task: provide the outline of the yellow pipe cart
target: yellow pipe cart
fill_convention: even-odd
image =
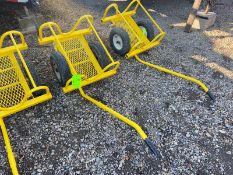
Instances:
[[[83,97],[96,105],[100,108],[108,112],[114,116],[135,129],[140,136],[145,142],[148,146],[151,151],[156,155],[160,156],[159,152],[157,151],[156,147],[148,138],[148,137],[138,124],[117,112],[101,102],[98,101],[89,96],[84,92],[83,87],[90,84],[116,74],[117,70],[121,63],[114,61],[99,36],[93,25],[93,17],[89,15],[84,15],[79,19],[71,30],[71,31],[67,33],[63,33],[60,28],[57,24],[53,22],[49,22],[42,25],[39,29],[39,42],[41,46],[46,44],[53,43],[54,45],[55,52],[52,53],[50,59],[52,68],[57,77],[58,81],[63,88],[63,92],[67,93],[78,89]],[[89,35],[93,34],[93,32],[99,43],[88,42],[86,38]],[[50,36],[44,36],[44,35],[48,29],[50,32]],[[80,24],[84,24],[84,22],[87,26],[81,29],[80,28]]]
[[[127,58],[135,57],[137,61],[141,63],[156,69],[163,72],[174,75],[192,82],[198,84],[209,96],[214,101],[214,97],[207,87],[201,81],[189,76],[184,75],[182,74],[163,67],[149,63],[139,58],[139,54],[159,45],[165,36],[166,34],[158,24],[147,11],[143,5],[141,4],[140,0],[132,0],[132,2],[128,5],[124,11],[120,11],[117,4],[113,3],[107,7],[101,20],[104,24],[109,22],[112,23],[112,29],[109,36],[110,44],[111,48],[118,54]],[[139,7],[140,7],[149,19],[137,21],[137,22],[132,18],[136,14]],[[114,10],[114,15],[109,15],[111,10]],[[155,36],[155,27],[159,33]]]
[[[8,158],[13,175],[17,175],[18,171],[15,159],[7,132],[6,127],[4,123],[4,118],[9,116],[17,112],[21,111],[30,107],[46,101],[52,98],[51,94],[48,87],[44,86],[39,86],[41,85],[36,73],[29,61],[24,59],[21,53],[22,49],[23,50],[29,49],[25,41],[24,37],[21,32],[15,31],[9,31],[2,35],[0,39],[0,125],[6,147]],[[13,45],[11,46],[4,47],[4,42],[7,37],[12,41]],[[19,40],[16,41],[16,36]],[[18,42],[20,39],[20,43],[16,43]]]

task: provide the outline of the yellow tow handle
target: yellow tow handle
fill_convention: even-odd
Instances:
[[[207,93],[209,97],[213,100],[215,100],[214,96],[212,94],[206,86],[206,85],[199,80],[192,77],[188,76],[185,75],[174,71],[157,65],[152,64],[140,59],[138,55],[135,56],[135,57],[138,62],[139,60],[139,62],[148,66],[156,69],[163,72],[179,77],[187,80],[197,84],[203,89],[203,91]]]
[[[86,99],[90,101],[96,105],[100,108],[108,112],[116,117],[128,125],[134,128],[140,136],[144,141],[149,148],[152,153],[158,158],[161,158],[161,156],[159,152],[156,147],[156,146],[148,137],[139,125],[135,122],[120,114],[109,107],[87,95],[85,93],[82,88],[79,88],[79,90],[82,96]]]
[[[9,162],[12,172],[13,175],[17,175],[19,174],[17,168],[16,162],[15,159],[14,154],[11,147],[10,140],[8,136],[6,127],[4,123],[3,119],[0,119],[0,126],[2,131],[3,137],[6,147],[6,149],[8,157]]]

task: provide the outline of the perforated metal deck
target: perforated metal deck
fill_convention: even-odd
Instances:
[[[92,57],[87,53],[85,48],[84,47],[82,42],[83,40],[79,36],[68,40],[62,41],[61,42],[62,45],[74,68],[78,74],[84,75],[86,76],[85,78],[87,79],[96,76],[97,74],[98,73],[96,68],[90,58]]]
[[[22,77],[22,73],[20,72],[20,68],[16,60],[15,56],[12,54],[6,56],[0,57],[0,108],[9,108],[17,105],[20,104],[25,97],[26,93],[27,87],[24,87],[20,81],[19,75],[20,76]],[[23,77],[23,81],[27,81],[24,79]]]

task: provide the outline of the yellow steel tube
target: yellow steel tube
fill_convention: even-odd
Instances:
[[[39,32],[39,41],[42,42],[43,38],[43,29],[46,27],[48,27],[52,33],[53,37],[54,37],[54,41],[56,44],[58,48],[62,55],[66,58],[68,57],[60,42],[58,37],[52,26],[55,26],[59,33],[60,34],[64,35],[68,35],[68,33],[62,33],[61,29],[60,28],[56,23],[52,22],[49,22],[44,24],[40,27]],[[71,61],[68,59],[66,59],[67,62],[70,68],[72,74],[76,74],[76,71],[72,65]]]
[[[17,52],[17,49],[13,46],[8,46],[10,47],[1,48],[0,51],[0,55],[2,56],[10,54],[8,53],[12,53]],[[18,45],[19,50],[26,50],[28,48],[27,45],[19,44]]]
[[[116,10],[116,14],[119,14],[120,13],[118,7],[119,6],[115,3],[114,3],[110,5],[106,8],[106,10],[105,11],[102,19],[107,17],[107,15],[111,8],[114,8]]]
[[[21,40],[21,44],[17,44],[20,45],[26,46],[26,43],[22,33],[21,33],[17,31],[10,31],[5,33],[1,36],[0,41],[0,48],[2,48],[3,44],[4,41],[7,36],[10,36],[11,33],[18,35],[19,35],[19,36]]]
[[[94,26],[93,25],[93,20],[94,20],[92,16],[90,15],[85,15],[81,17],[76,23],[74,27],[73,27],[71,31],[64,35],[69,35],[73,33],[79,26],[81,22],[85,19],[86,19],[90,26],[90,27],[96,36],[98,40],[104,49],[106,53],[112,62],[114,62],[114,61],[112,57],[108,51],[106,47],[102,41]]]
[[[19,174],[18,172],[16,163],[13,151],[12,150],[9,138],[8,136],[6,127],[2,118],[0,118],[0,125],[2,132],[4,140],[6,146],[6,150],[8,155],[8,159],[12,172],[13,175],[17,175]]]
[[[169,74],[175,75],[176,76],[187,80],[193,82],[197,84],[207,93],[209,91],[205,84],[201,82],[201,81],[189,76],[187,76],[185,75],[171,70],[157,65],[152,64],[142,60],[136,55],[135,56],[136,60],[146,65],[159,70],[160,71],[165,72]]]
[[[113,67],[115,67],[112,69],[116,71],[119,67],[120,66],[120,62],[118,61],[116,62],[110,63],[110,64],[106,66],[103,70],[103,72],[105,72],[109,69]]]
[[[138,1],[138,2],[140,6],[146,14],[154,24],[158,29],[160,32],[164,32],[162,29],[158,24],[152,17],[141,3],[139,0],[135,0],[137,1]]]
[[[34,89],[36,87],[36,85],[31,74],[25,61],[21,53],[15,40],[13,36],[13,32],[11,32],[10,35],[10,37],[13,43],[17,50],[17,52],[21,61],[23,65],[30,80],[33,86]]]
[[[152,42],[145,46],[141,48],[137,49],[136,48],[133,52],[132,50],[131,52],[126,54],[126,58],[130,58],[141,53],[154,47],[155,47],[161,43],[158,41],[154,42],[152,44]]]
[[[150,45],[153,45],[154,42],[161,42],[161,40],[165,37],[166,33],[164,32],[161,33],[154,38],[151,42]],[[151,46],[146,46],[149,47]]]
[[[137,4],[133,10],[132,11],[136,12],[140,4],[139,3],[141,1],[135,0],[131,1],[131,2],[126,8],[123,12],[124,13],[128,11],[133,5],[135,3],[137,3]]]
[[[68,35],[76,31],[79,26],[84,19],[86,19],[87,20],[89,24],[94,22],[92,21],[94,20],[92,16],[90,15],[85,15],[81,17],[80,17],[78,21],[76,22],[74,26],[70,31],[70,32],[64,34],[67,35]],[[91,22],[88,21],[92,20],[91,21]],[[90,25],[89,29],[91,27]]]
[[[54,36],[56,44],[58,47],[63,56],[65,57],[71,71],[71,72],[73,75],[76,74],[76,71],[72,65],[71,61],[68,59],[67,60],[68,57],[66,53],[66,52],[62,46],[62,45],[59,40],[55,32],[50,24],[49,23],[49,27],[51,31]]]
[[[122,121],[135,129],[143,140],[146,140],[148,137],[138,124],[124,116],[115,111],[102,103],[85,94],[85,93],[82,88],[79,88],[79,90],[82,96],[86,99],[90,101],[96,105],[100,108],[108,112],[116,117]]]
[[[56,23],[52,22],[49,22],[42,24],[39,29],[39,40],[41,40],[42,42],[43,38],[43,31],[46,27],[53,26],[54,26],[59,33],[60,34],[62,34],[62,32],[60,28]]]
[[[117,14],[113,16],[102,17],[101,20],[101,22],[104,23],[110,22],[114,23],[114,21],[119,19],[119,17]],[[136,14],[136,12],[132,11],[128,11],[130,12],[124,12],[124,16],[128,16],[126,17],[132,16]]]
[[[137,39],[139,41],[137,42],[142,42],[140,37],[139,37],[135,31],[129,23],[127,19],[126,21],[126,19],[123,14],[123,13],[120,12],[118,8],[118,5],[116,4],[112,5],[114,4],[110,5],[111,6],[115,8],[117,12],[118,16],[119,14],[120,16],[123,20],[134,35]],[[109,6],[106,10],[104,15],[105,16],[107,10],[109,10]],[[103,22],[105,17],[103,17],[101,20]]]
[[[112,57],[108,51],[106,47],[98,34],[94,27],[92,23],[89,19],[88,17],[87,20],[92,29],[96,36],[99,41],[104,49],[109,58],[113,63],[114,61]]]

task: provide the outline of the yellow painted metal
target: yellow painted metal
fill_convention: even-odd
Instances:
[[[138,55],[143,52],[159,45],[166,34],[158,24],[147,11],[143,5],[141,4],[140,0],[132,0],[132,1],[127,7],[124,11],[121,12],[118,7],[118,5],[114,3],[108,6],[105,11],[101,21],[103,23],[111,22],[114,28],[115,27],[119,27],[124,29],[128,34],[130,38],[131,44],[131,48],[129,52],[124,56],[127,58],[135,57],[139,62],[146,65],[159,70],[187,80],[197,84],[207,93],[209,93],[209,91],[205,84],[195,78],[188,76],[182,74],[168,69],[163,67],[152,64],[147,62],[140,59]],[[139,7],[143,10],[146,15],[152,22],[159,32],[152,41],[148,40],[132,17],[134,15],[135,15]],[[108,15],[110,11],[111,10],[115,10],[115,14],[114,14],[110,16]],[[213,95],[209,94],[207,94],[211,96]]]
[[[193,82],[197,84],[206,92],[208,92],[208,88],[200,81],[196,79],[182,74],[168,69],[157,65],[152,64],[142,60],[136,55],[135,57],[136,59],[137,60],[143,64],[144,64],[151,67],[159,70],[160,71],[175,75],[176,76],[180,77],[189,81]]]
[[[67,33],[63,33],[59,26],[53,22],[49,22],[42,25],[39,29],[39,43],[42,45],[52,43],[54,43],[55,50],[62,54],[66,60],[69,66],[72,75],[79,74],[83,75],[81,86],[82,87],[108,77],[114,75],[120,64],[119,62],[115,62],[107,50],[107,49],[102,41],[99,36],[93,25],[93,17],[89,15],[84,15],[79,19],[71,30]],[[108,57],[111,62],[108,66],[103,69],[101,68],[90,47],[86,39],[85,40],[85,35],[89,35],[94,33],[98,41],[101,45],[105,51]],[[74,90],[71,84],[71,78],[63,89],[64,93],[70,92]],[[44,38],[43,33],[46,29],[50,30],[53,35],[45,37]],[[81,23],[83,23],[86,22],[89,26],[83,29],[78,29]]]
[[[14,175],[18,175],[19,174],[18,171],[16,162],[13,151],[12,150],[11,143],[10,145],[10,140],[8,136],[6,127],[2,118],[0,118],[0,125],[3,136],[3,138],[5,142],[7,152],[9,163],[10,161],[10,166],[12,170],[12,174]]]
[[[138,124],[124,116],[115,111],[102,103],[85,94],[82,88],[79,89],[79,90],[82,96],[86,99],[97,105],[99,107],[113,115],[122,121],[135,129],[143,140],[146,140],[148,137]]]
[[[96,105],[100,108],[108,112],[125,123],[132,127],[136,130],[143,140],[147,140],[147,136],[138,124],[124,116],[115,111],[106,105],[100,102],[85,94],[82,88],[83,87],[90,84],[113,75],[115,74],[120,64],[117,60],[117,62],[114,61],[100,38],[93,25],[93,17],[89,15],[85,15],[80,18],[76,23],[72,30],[67,33],[63,33],[57,24],[52,22],[49,22],[42,25],[39,30],[39,42],[41,45],[50,43],[54,43],[55,50],[56,50],[62,54],[66,60],[69,66],[72,75],[78,74],[82,75],[81,87],[79,89],[81,95],[86,99],[90,101]],[[84,36],[93,32],[101,45],[104,49],[111,63],[102,69],[99,64],[96,58],[92,52]],[[70,78],[66,83],[66,87],[63,88],[64,94],[75,90],[71,85],[72,82]],[[84,20],[90,25],[87,29],[76,30],[81,22],[84,22]],[[43,33],[46,28],[50,30],[53,36],[43,37]],[[53,28],[54,26],[58,32],[58,35]]]
[[[114,27],[119,27],[124,29],[129,35],[131,43],[131,48],[129,52],[126,56],[126,58],[129,58],[141,53],[147,50],[160,44],[160,43],[165,36],[166,34],[158,24],[151,16],[143,6],[139,0],[133,0],[127,7],[123,12],[120,12],[118,5],[114,3],[107,7],[101,21],[103,23],[111,22],[112,23]],[[152,41],[148,40],[132,17],[134,15],[135,15],[139,7],[143,10],[147,17],[151,20],[154,25],[158,30],[158,33]],[[111,9],[115,10],[115,14],[110,16],[108,16],[109,13]],[[134,7],[133,9],[131,8]]]
[[[52,98],[52,96],[47,86],[41,86],[37,87],[30,72],[26,63],[21,53],[22,50],[26,50],[28,48],[22,33],[15,31],[10,31],[3,34],[0,39],[0,123],[7,152],[9,161],[13,175],[18,174],[16,163],[14,156],[7,133],[5,125],[3,119],[15,113],[23,110],[30,107],[48,100]],[[3,47],[3,43],[8,36],[12,42],[13,46]],[[36,97],[33,96],[33,93],[41,90],[45,91],[44,95]],[[13,36],[19,36],[21,43],[18,44]],[[25,69],[25,76],[22,70]],[[29,82],[32,86],[32,89],[29,85]],[[28,80],[25,78],[28,77]],[[16,59],[19,58],[19,60]]]

